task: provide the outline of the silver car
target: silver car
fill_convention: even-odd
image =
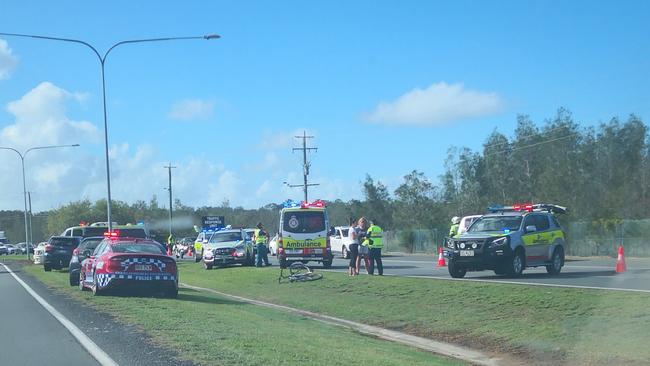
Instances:
[[[225,266],[229,264],[240,264],[250,266],[254,264],[255,259],[252,242],[246,233],[243,229],[233,229],[229,230],[220,230],[213,233],[207,242],[202,243],[201,256],[205,269],[211,269],[215,266]]]

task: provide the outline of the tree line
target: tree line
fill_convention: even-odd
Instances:
[[[474,151],[466,147],[450,146],[444,165],[444,174],[434,179],[415,169],[404,176],[401,184],[391,192],[387,186],[369,175],[361,182],[363,198],[348,201],[336,200],[327,204],[331,225],[345,225],[349,217],[371,216],[386,230],[428,229],[446,232],[451,217],[485,212],[490,204],[537,203],[553,203],[569,207],[569,214],[559,219],[564,223],[578,221],[609,222],[613,220],[650,218],[650,146],[647,127],[636,115],[631,115],[624,121],[614,118],[597,126],[586,127],[576,122],[568,110],[560,108],[554,117],[537,124],[525,115],[518,115],[516,127],[511,137],[495,129],[486,139],[480,151]],[[257,209],[232,208],[227,200],[219,205],[193,208],[176,199],[174,206],[175,237],[194,235],[193,225],[200,225],[201,216],[222,214],[232,226],[252,227],[259,221],[274,232],[278,226],[280,203],[270,203]],[[36,215],[32,221],[35,240],[43,240],[81,222],[105,221],[106,201],[80,200]],[[113,201],[112,212],[114,220],[120,223],[146,222],[162,241],[168,233],[168,211],[154,196],[148,201],[138,201],[131,204],[119,201]],[[0,211],[0,226],[15,243],[24,237],[21,211]]]

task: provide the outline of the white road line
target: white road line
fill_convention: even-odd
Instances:
[[[499,280],[464,278],[459,278],[459,279],[448,277],[424,275],[411,275],[389,274],[384,273],[385,276],[390,276],[411,278],[432,279],[450,281],[461,281],[478,282],[489,283],[508,284],[521,285],[547,287],[568,288],[584,289],[617,291],[626,292],[650,293],[650,290],[609,287],[588,286],[576,285],[553,284],[517,281]],[[347,271],[341,270],[328,270],[322,269],[321,271],[344,273]]]
[[[118,364],[73,323],[64,316],[39,295],[3,263],[0,263],[4,266],[5,270],[12,275],[15,280],[41,305],[58,321],[70,332],[89,353],[94,358],[103,366],[118,366]]]

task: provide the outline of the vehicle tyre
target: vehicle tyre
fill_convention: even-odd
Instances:
[[[556,248],[553,253],[551,260],[551,264],[546,266],[547,273],[553,275],[558,275],[561,271],[563,263],[563,252],[561,248]]]
[[[91,289],[94,296],[98,296],[102,295],[102,290],[100,290],[98,285],[94,273],[93,275],[93,284]]]
[[[518,277],[522,274],[525,264],[525,259],[523,251],[520,249],[516,250],[510,263],[507,272],[509,276],[514,277]]]
[[[166,298],[176,299],[178,296],[178,289],[176,288],[172,288],[165,290],[163,294]]]
[[[467,270],[457,263],[454,259],[450,259],[448,265],[448,269],[449,273],[452,278],[462,278],[466,275],[467,271]]]
[[[333,260],[331,257],[330,259],[322,261],[323,267],[324,268],[329,269],[327,268],[331,268]]]
[[[52,268],[50,265],[44,264],[44,270],[45,272],[49,272],[53,269]]]
[[[74,286],[78,285],[79,280],[79,276],[76,276],[72,273],[70,273],[69,276],[69,282],[70,286]]]
[[[213,268],[213,264],[208,264],[204,262],[203,261],[204,268],[207,270],[211,270]]]
[[[345,259],[349,259],[350,255],[349,251],[348,250],[344,245],[342,248],[342,257]]]
[[[84,280],[86,280],[81,277],[81,272],[80,274],[78,283],[79,289],[81,292],[86,291],[86,287],[84,285]]]

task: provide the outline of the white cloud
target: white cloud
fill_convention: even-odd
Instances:
[[[15,122],[0,130],[0,142],[5,146],[10,146],[24,149],[35,146],[70,144],[90,141],[95,142],[100,140],[101,136],[96,126],[87,121],[76,121],[69,119],[66,115],[66,103],[68,99],[79,100],[75,94],[70,93],[48,82],[43,82],[23,96],[21,99],[8,103],[6,110],[15,117]]]
[[[201,99],[186,99],[173,104],[169,113],[168,117],[175,120],[189,121],[190,120],[205,119],[211,117],[214,112],[215,102]]]
[[[11,49],[6,41],[0,38],[0,80],[8,78],[18,62],[17,57],[13,53]]]
[[[370,122],[397,125],[432,126],[437,126],[459,120],[488,116],[499,112],[503,107],[504,101],[495,93],[466,89],[462,83],[450,84],[439,82],[431,85],[425,89],[416,88],[389,102],[382,102],[370,113],[364,117]]]

